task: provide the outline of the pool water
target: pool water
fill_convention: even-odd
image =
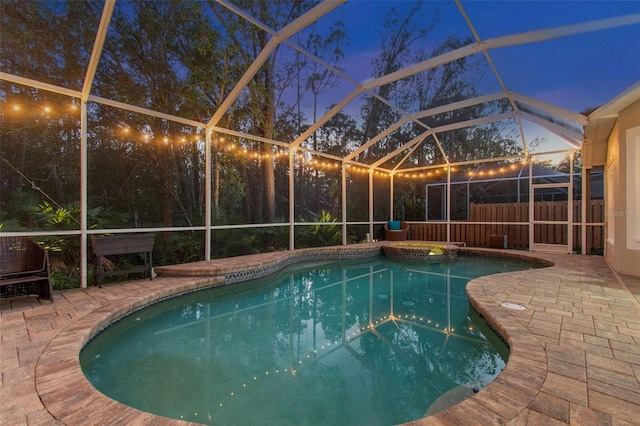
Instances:
[[[118,401],[141,410],[176,419],[218,425],[390,425],[422,418],[441,395],[466,387],[470,394],[487,385],[505,366],[509,349],[471,310],[464,290],[469,279],[487,274],[531,268],[525,264],[487,258],[460,256],[454,261],[432,264],[396,261],[381,257],[351,262],[329,262],[292,268],[266,279],[196,292],[158,303],[127,316],[96,336],[79,355],[84,374],[99,391]]]

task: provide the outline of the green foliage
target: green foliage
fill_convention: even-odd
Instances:
[[[302,226],[296,236],[296,244],[298,248],[311,247],[321,247],[334,245],[338,245],[342,243],[342,227],[336,223],[337,219],[331,217],[331,215],[327,210],[322,210],[319,218],[315,221],[317,224],[309,226]]]
[[[44,247],[48,251],[53,284],[54,288],[59,289],[78,287],[80,280],[80,240],[78,236],[57,237],[53,236],[43,236],[35,240]]]
[[[52,287],[56,290],[64,290],[79,287],[79,276],[70,276],[59,271],[54,271],[51,272]],[[92,270],[91,273],[92,276]]]
[[[64,229],[79,224],[78,220],[73,215],[71,210],[61,207],[54,207],[49,202],[45,201],[38,206],[34,214],[36,223],[40,225],[40,227],[45,228],[51,227]]]
[[[162,235],[157,236],[155,241],[153,257],[153,265],[166,265],[199,261],[204,260],[204,236],[202,232],[185,232],[183,233],[172,233],[170,238],[167,238]]]
[[[66,207],[59,206],[55,207],[45,200],[33,209],[33,222],[36,223],[38,228],[43,230],[58,229],[77,229],[80,224],[80,216],[81,212],[79,203],[74,203]],[[103,207],[87,208],[87,221],[89,229],[118,227],[126,223],[127,215],[123,213],[106,211]]]
[[[288,249],[288,227],[284,226],[272,227],[241,229],[232,229],[218,230],[213,233],[212,240],[212,258],[219,258],[275,251],[279,251]]]
[[[571,167],[571,156],[567,153],[564,158],[554,167],[551,167],[561,172],[566,173],[570,173]],[[574,154],[573,163],[574,173],[580,173],[582,170],[582,156],[581,152],[577,152]]]
[[[394,194],[394,218],[401,220],[424,220],[426,205],[426,201],[424,191],[424,181],[420,180],[405,179],[398,182]]]
[[[18,193],[10,194],[18,199],[10,198],[8,204],[20,212],[21,222],[14,219],[5,220],[8,215],[15,216],[15,212],[4,212],[1,217],[0,227],[5,231],[47,231],[73,229],[79,229],[80,207],[78,203],[72,203],[66,207],[60,206],[55,206],[48,201],[38,201],[36,196],[23,197]],[[76,236],[41,236],[36,241],[48,250],[54,286],[59,289],[79,286],[80,258],[80,238]],[[110,212],[101,207],[87,209],[87,221],[90,228],[106,228],[119,226],[125,221],[127,214]]]

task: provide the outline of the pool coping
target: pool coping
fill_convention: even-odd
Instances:
[[[574,256],[545,255],[536,253],[464,248],[462,252],[529,259],[557,264],[546,268],[493,275],[472,280],[467,287],[470,302],[506,339],[511,349],[509,361],[496,380],[472,397],[437,414],[407,423],[414,425],[485,424],[504,424],[542,415],[557,420],[563,416],[556,413],[543,413],[539,405],[541,395],[560,396],[544,390],[550,374],[545,341],[527,327],[535,310],[513,311],[502,308],[500,304],[506,301],[530,306],[531,298],[525,288],[531,283],[552,283],[566,278]],[[35,370],[35,386],[39,399],[53,418],[65,424],[102,424],[106,423],[149,424],[157,423],[181,425],[190,423],[161,417],[123,405],[99,393],[86,379],[80,368],[78,354],[90,338],[109,323],[128,312],[167,297],[203,288],[224,284],[224,274],[217,273],[211,277],[211,270],[239,272],[243,269],[287,263],[291,257],[305,254],[303,250],[271,253],[236,258],[234,263],[228,259],[199,263],[192,269],[197,276],[160,278],[141,284],[146,291],[107,303],[83,316],[66,327],[51,340],[38,358]],[[579,411],[579,415],[586,418],[601,418],[603,414],[609,418],[631,421],[640,408],[640,404],[626,404],[633,412],[621,415],[607,414],[607,408],[603,406],[593,409],[586,402]],[[378,251],[384,243],[363,244],[311,250],[328,252],[343,251]],[[568,396],[568,404],[581,403]],[[576,272],[574,277],[584,277],[584,273]]]

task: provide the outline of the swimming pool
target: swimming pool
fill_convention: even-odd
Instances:
[[[269,278],[193,293],[159,303],[127,316],[97,336],[81,353],[81,367],[93,385],[107,396],[134,407],[168,417],[209,424],[392,424],[420,418],[447,392],[477,391],[495,377],[505,365],[508,349],[470,310],[464,288],[471,277],[529,268],[522,263],[478,257],[460,257],[454,261],[426,265],[416,262],[401,262],[379,257],[355,262],[320,262],[307,269],[293,268]]]

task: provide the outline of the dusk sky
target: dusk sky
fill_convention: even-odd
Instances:
[[[422,4],[412,19],[414,33],[421,29],[430,28],[424,37],[418,38],[411,45],[411,57],[421,54],[423,59],[450,37],[465,40],[467,45],[474,42],[473,29],[481,42],[530,32],[575,26],[615,18],[624,20],[625,24],[607,24],[604,29],[574,32],[569,35],[536,42],[527,42],[500,48],[490,48],[487,52],[497,71],[497,77],[482,52],[471,56],[479,64],[467,78],[480,80],[476,86],[479,96],[502,92],[498,77],[502,80],[506,89],[575,113],[589,112],[610,101],[621,93],[640,81],[640,1],[460,1],[469,19],[472,30],[454,1],[432,1],[350,0],[318,20],[313,26],[320,34],[337,21],[342,21],[349,40],[344,59],[338,65],[354,83],[343,80],[334,88],[322,94],[318,110],[321,114],[356,90],[356,85],[373,79],[372,60],[377,57],[384,40],[383,22],[393,8],[398,10],[400,16],[405,16],[418,4]],[[534,122],[523,120],[524,137],[531,152],[552,152],[575,148]],[[342,110],[350,115],[357,116],[366,98],[360,94]],[[405,66],[420,62],[405,60]],[[404,109],[408,115],[419,111]],[[301,39],[310,28],[301,32]],[[425,73],[416,76],[427,78]]]
[[[500,49],[492,49],[488,52],[507,88],[537,99],[577,112],[605,103],[640,79],[640,23],[618,28],[596,31],[540,42]],[[481,40],[532,31],[634,14],[640,14],[640,1],[461,1]],[[371,58],[381,43],[380,27],[384,16],[392,6],[400,10],[409,10],[415,3],[411,1],[369,0],[357,0],[348,2],[320,20],[323,24],[342,19],[351,40],[344,63],[347,74],[359,82],[369,79]],[[473,36],[454,2],[428,1],[423,4],[420,20],[427,24],[440,12],[440,18],[432,32],[416,45],[427,49],[435,47],[452,33],[461,38]],[[487,92],[499,91],[499,84],[487,67],[484,82]]]

